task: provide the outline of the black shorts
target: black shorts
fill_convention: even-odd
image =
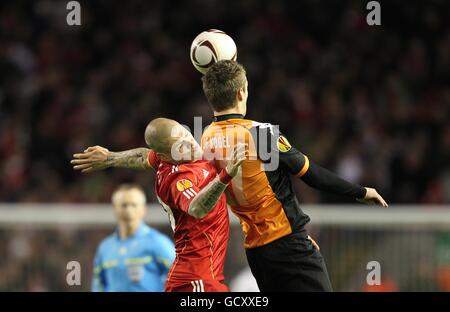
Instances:
[[[320,252],[314,248],[305,231],[298,233],[294,233],[263,246],[249,249],[246,249],[247,260],[261,292],[273,292],[277,291],[292,292],[304,292],[308,291],[327,292],[332,291],[332,288],[324,260]]]

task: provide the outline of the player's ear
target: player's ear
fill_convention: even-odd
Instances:
[[[165,161],[169,160],[165,154],[163,153],[161,153],[157,152],[156,154],[157,158],[162,159],[160,160],[165,160]]]
[[[243,88],[239,88],[241,89],[238,89],[237,94],[237,100],[240,102],[244,100],[244,94],[245,92]]]
[[[191,139],[189,138],[185,138],[187,139],[184,139],[182,143],[181,152],[190,151],[193,147],[193,143]]]

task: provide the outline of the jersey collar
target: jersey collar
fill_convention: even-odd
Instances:
[[[243,119],[244,117],[244,115],[240,114],[226,114],[224,115],[214,116],[214,120],[215,122],[222,121],[230,119]]]

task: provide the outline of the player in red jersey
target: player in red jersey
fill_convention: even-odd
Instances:
[[[223,268],[229,235],[229,221],[224,190],[233,177],[237,174],[239,167],[246,156],[245,146],[241,145],[235,149],[227,167],[218,174],[214,166],[208,161],[201,159],[202,151],[190,132],[175,121],[163,118],[157,118],[149,123],[145,132],[145,138],[150,149],[141,148],[120,152],[112,152],[100,146],[90,147],[80,154],[76,154],[71,162],[76,170],[81,170],[85,173],[110,167],[120,167],[140,169],[153,168],[156,172],[156,180],[155,189],[158,199],[168,214],[171,225],[174,231],[176,258],[168,275],[165,291],[229,291],[224,282]]]

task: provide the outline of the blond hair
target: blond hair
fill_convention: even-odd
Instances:
[[[114,204],[117,200],[117,196],[121,193],[126,191],[135,190],[139,192],[142,196],[144,201],[144,205],[146,202],[146,195],[144,190],[140,185],[131,183],[125,183],[127,184],[122,184],[115,189],[111,197],[111,202]]]

